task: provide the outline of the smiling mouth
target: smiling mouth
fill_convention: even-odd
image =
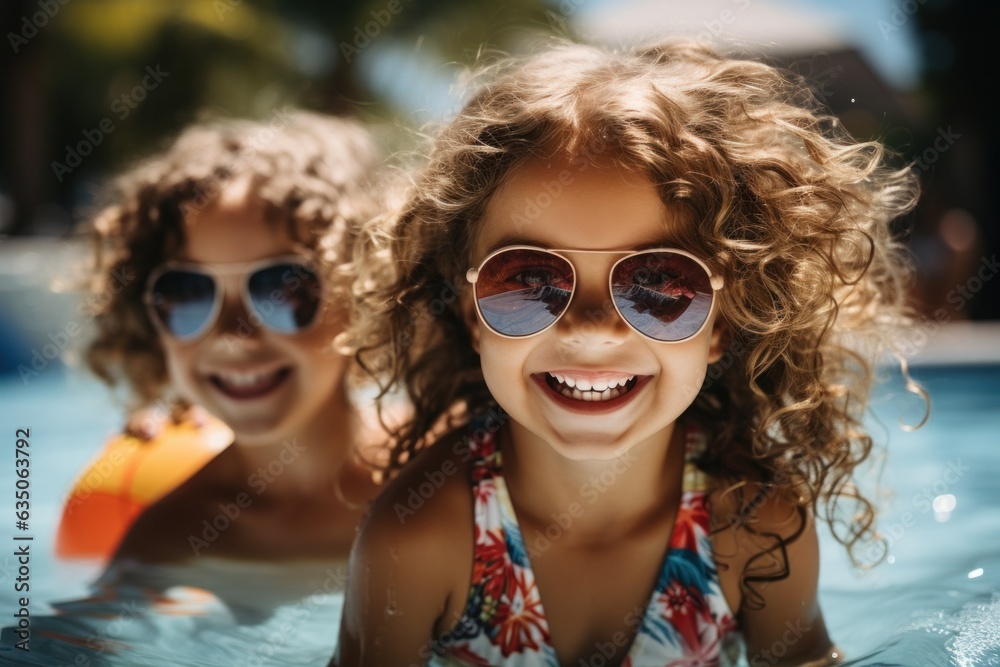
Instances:
[[[275,370],[261,372],[257,371],[229,371],[215,373],[209,376],[209,381],[221,392],[228,397],[238,399],[246,399],[262,397],[274,391],[285,382],[291,373],[291,367],[286,367]]]
[[[549,388],[558,394],[568,399],[586,402],[600,402],[611,401],[630,393],[638,383],[638,375],[622,375],[616,378],[593,380],[582,378],[577,378],[561,373],[546,373],[545,381]]]

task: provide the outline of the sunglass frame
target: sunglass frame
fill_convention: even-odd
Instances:
[[[698,264],[707,273],[712,290],[712,300],[707,311],[711,313],[715,305],[716,293],[724,287],[723,276],[713,272],[705,262],[691,253],[677,248],[661,247],[638,250],[607,251],[603,250],[556,249],[527,245],[511,245],[502,247],[492,252],[475,267],[468,269],[466,273],[466,280],[473,285],[473,299],[479,320],[498,336],[509,339],[524,339],[541,334],[556,324],[570,308],[577,291],[578,279],[576,268],[572,261],[559,253],[601,255],[624,255],[608,270],[608,293],[611,303],[622,320],[635,332],[650,340],[661,343],[669,344],[685,342],[699,335],[704,329],[711,317],[706,317],[697,331],[684,338],[676,340],[660,340],[641,331],[630,322],[621,311],[615,301],[612,280],[616,268],[623,262],[639,255],[666,252],[677,254],[689,258]],[[573,284],[569,298],[564,309],[553,321],[537,332],[521,335],[511,335],[498,331],[487,321],[480,307],[477,286],[479,274],[485,265],[498,254],[516,250],[532,250],[554,255],[567,263],[572,271]]]
[[[314,269],[316,261],[305,254],[289,254],[248,262],[218,263],[206,264],[175,260],[168,260],[152,271],[147,279],[143,295],[143,300],[149,319],[160,334],[182,344],[194,343],[204,337],[218,322],[225,296],[224,275],[244,274],[240,284],[240,296],[243,307],[248,315],[256,314],[260,318],[262,327],[275,334],[287,337],[301,336],[311,330],[320,320],[321,312],[326,301],[325,296],[321,297],[316,313],[307,325],[294,332],[285,332],[272,328],[254,305],[250,293],[249,283],[252,276],[265,269],[284,264],[298,265],[307,269],[316,276],[322,290],[323,281],[319,273]],[[214,281],[215,290],[211,312],[204,324],[191,336],[181,337],[172,332],[156,311],[153,294],[153,288],[158,280],[166,273],[175,270],[182,270],[210,277]]]

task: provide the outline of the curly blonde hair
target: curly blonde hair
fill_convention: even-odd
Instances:
[[[236,120],[211,120],[188,127],[165,150],[128,170],[107,189],[107,202],[86,225],[96,247],[86,306],[90,311],[97,329],[85,352],[86,361],[96,375],[112,386],[124,381],[131,390],[133,408],[162,399],[169,382],[160,339],[143,306],[143,292],[150,273],[184,246],[184,215],[207,206],[232,180],[249,177],[253,196],[264,204],[269,222],[287,225],[290,237],[315,252],[330,299],[349,298],[354,240],[363,223],[381,209],[375,181],[381,154],[368,130],[355,121],[295,110],[281,110],[266,121]]]
[[[893,347],[893,332],[908,322],[904,286],[911,272],[902,246],[892,238],[889,222],[913,208],[918,196],[918,181],[909,169],[894,167],[882,144],[856,141],[823,109],[804,81],[760,62],[723,56],[706,46],[684,42],[611,52],[592,46],[561,43],[534,56],[488,68],[489,81],[438,134],[426,166],[413,183],[404,205],[387,221],[371,227],[360,250],[397,259],[393,273],[363,277],[356,331],[361,364],[383,380],[383,388],[405,387],[416,417],[399,431],[389,470],[405,463],[430,427],[463,400],[472,414],[491,401],[456,298],[445,298],[462,285],[486,205],[514,168],[530,159],[562,157],[640,172],[654,183],[664,204],[687,221],[682,247],[704,258],[725,280],[719,312],[728,325],[729,351],[709,369],[704,386],[686,414],[706,429],[710,445],[700,464],[708,472],[736,488],[748,481],[806,511],[823,515],[848,549],[874,534],[875,507],[852,485],[852,473],[870,454],[874,443],[861,422],[872,382],[874,355]],[[744,594],[754,597],[746,582],[785,576],[781,571],[769,576],[744,576]],[[749,515],[760,498],[742,498],[739,506]],[[840,499],[854,506],[846,518],[837,510]]]

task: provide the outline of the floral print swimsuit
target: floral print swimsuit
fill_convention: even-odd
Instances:
[[[492,433],[480,444],[474,446],[470,464],[475,516],[475,545],[472,583],[464,615],[451,631],[438,640],[431,664],[446,666],[460,665],[521,667],[560,666],[550,642],[549,631],[525,544],[503,479],[501,457]],[[738,647],[736,623],[722,594],[711,549],[705,477],[691,461],[704,444],[704,435],[693,425],[687,429],[687,453],[681,502],[666,554],[652,596],[641,619],[635,618],[636,636],[623,663],[623,667],[710,666],[729,663]],[[595,651],[594,659],[605,665],[605,657]]]

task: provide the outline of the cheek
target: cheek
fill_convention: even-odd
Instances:
[[[705,338],[678,345],[676,351],[667,350],[667,355],[661,355],[661,361],[667,377],[667,385],[675,387],[682,393],[684,400],[689,402],[693,401],[702,388],[708,370],[709,358],[709,341]]]
[[[473,300],[474,298],[472,291],[468,288],[460,295],[460,308],[464,322],[469,333],[470,341],[474,351],[478,354],[482,354],[481,347],[481,340],[482,334],[478,317]]]
[[[488,333],[484,339],[479,339],[475,346],[480,356],[480,363],[482,370],[484,379],[491,390],[491,392],[495,393],[497,379],[501,376],[505,366],[499,362],[499,355],[491,337]]]
[[[300,371],[312,384],[327,387],[337,384],[350,364],[350,357],[336,351],[334,340],[343,330],[342,326],[333,325],[329,326],[323,325],[297,341],[291,340],[285,341],[285,356],[297,363]]]
[[[685,384],[686,390],[685,400],[692,403],[698,395],[702,388],[705,380],[707,369],[707,364],[700,364],[690,369],[687,375],[687,379]]]
[[[286,353],[313,359],[327,366],[334,359],[339,360],[344,359],[347,355],[336,352],[338,336],[345,331],[345,321],[341,318],[325,321],[302,337],[282,340],[278,342],[285,343]]]
[[[496,398],[515,389],[522,380],[524,364],[528,350],[523,344],[496,336],[487,330],[479,340],[479,349],[481,366],[485,382],[493,395]]]

